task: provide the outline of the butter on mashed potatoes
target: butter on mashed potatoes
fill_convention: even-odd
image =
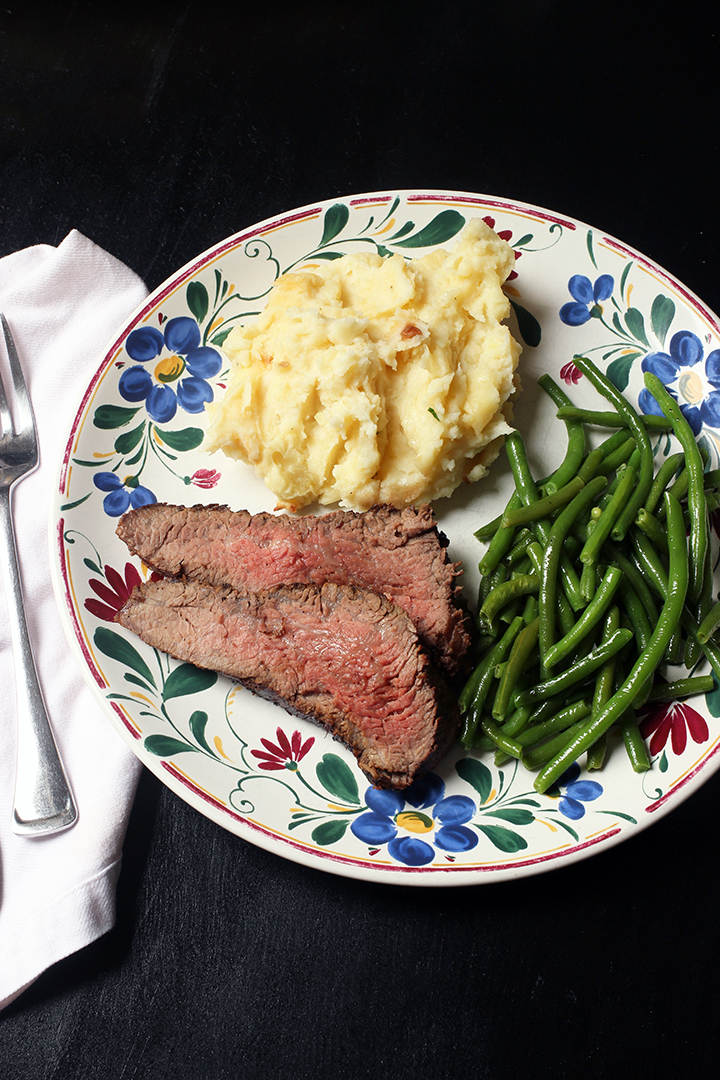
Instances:
[[[501,287],[514,266],[514,250],[481,220],[469,221],[450,251],[438,249],[414,260],[362,252],[279,277],[270,292],[267,303],[255,324],[237,327],[226,339],[225,350],[232,364],[227,390],[217,405],[207,407],[211,422],[203,447],[250,463],[277,498],[278,508],[295,510],[314,502],[362,510],[381,502],[401,507],[450,495],[462,481],[480,478],[498,454],[508,423],[519,347],[502,321],[511,309]]]

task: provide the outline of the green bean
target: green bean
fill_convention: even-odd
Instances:
[[[497,747],[510,757],[519,758],[522,756],[522,746],[518,743],[507,736],[498,725],[494,721],[484,717],[481,722],[482,730],[492,741]]]
[[[566,691],[594,673],[605,661],[618,652],[633,639],[633,631],[621,627],[604,643],[563,672],[521,692],[517,698],[517,705],[531,704]]]
[[[524,624],[526,625],[530,624],[537,617],[538,611],[538,604],[536,596],[532,593],[527,597],[522,616]]]
[[[592,703],[592,712],[597,713],[606,703],[612,695],[617,657],[612,655],[602,666],[599,670],[596,677]],[[620,626],[620,614],[618,605],[614,605],[606,612],[603,629],[602,644],[606,643]]]
[[[534,534],[530,529],[524,528],[519,531],[517,535],[513,546],[505,557],[505,561],[508,566],[512,566],[526,556],[528,546],[536,540]]]
[[[461,742],[467,749],[471,747],[483,707],[494,679],[495,667],[505,658],[515,639],[523,628],[522,618],[516,617],[497,643],[480,662],[468,681],[460,697],[460,705],[463,716],[463,729],[461,735]]]
[[[657,519],[653,514],[647,512],[645,508],[641,507],[638,513],[635,524],[654,544],[661,552],[667,551],[667,530]]]
[[[709,640],[713,635],[718,626],[720,626],[720,600],[713,605],[705,616],[700,624],[696,635],[699,642],[703,644]]]
[[[609,536],[622,510],[631,494],[636,477],[636,470],[629,465],[624,468],[618,485],[588,538],[580,554],[580,561],[587,564],[596,565],[602,547],[605,541]]]
[[[655,590],[663,599],[667,595],[668,581],[667,571],[663,565],[657,550],[649,539],[643,534],[633,530],[632,537],[634,553],[637,558],[640,570],[647,575],[647,579]]]
[[[568,741],[572,741],[582,729],[586,721],[580,720],[567,730],[558,734],[539,746],[528,749],[523,755],[522,760],[526,767],[531,770],[540,768],[557,755]]]
[[[557,412],[557,417],[565,421],[573,420],[600,427],[613,428],[626,426],[624,418],[618,413],[613,411],[600,411],[562,405]],[[665,417],[649,414],[642,414],[640,418],[645,427],[654,431],[671,431],[671,424]]]
[[[680,452],[668,456],[657,472],[644,507],[648,514],[653,514],[662,497],[664,491],[670,482],[684,463],[684,454]]]
[[[634,437],[641,456],[636,489],[626,504],[612,531],[613,540],[622,540],[634,520],[640,507],[644,504],[653,481],[653,455],[647,432],[636,411],[609,380],[592,362],[585,358],[575,357],[574,363],[604,397],[611,402],[623,418]]]
[[[603,768],[607,754],[607,734],[605,733],[599,738],[587,752],[586,767],[587,771],[597,771]]]
[[[590,602],[594,596],[597,588],[597,571],[595,566],[588,563],[583,564],[580,580],[580,588],[582,596],[586,601]]]
[[[635,563],[630,559],[612,542],[608,541],[607,545],[607,554],[612,562],[621,569],[626,580],[630,583],[646,611],[651,625],[655,625],[659,616],[659,611],[654,596],[642,574]]]
[[[574,477],[581,463],[585,453],[586,441],[584,426],[581,422],[568,419],[565,423],[568,440],[565,457],[559,466],[541,486],[544,490],[546,495],[561,488]],[[570,400],[565,393],[554,381],[549,374],[545,373],[538,378],[538,383],[556,405],[561,406],[570,404]]]
[[[493,571],[512,547],[515,535],[515,530],[510,528],[506,529],[498,528],[489,543],[488,547],[479,564],[480,574],[487,575]],[[509,501],[515,504],[515,495]],[[520,506],[520,500],[518,495],[516,504]]]
[[[627,753],[634,771],[641,772],[649,770],[651,765],[646,746],[640,732],[635,712],[631,707],[620,720],[619,725]]]
[[[644,378],[646,388],[653,396],[666,416],[672,421],[674,433],[685,453],[688,476],[688,505],[692,520],[690,535],[690,580],[688,591],[690,599],[698,599],[701,595],[706,565],[706,557],[709,540],[707,510],[704,490],[703,463],[694,433],[676,401],[668,392],[657,376],[647,371]]]
[[[527,727],[532,711],[531,706],[527,705],[518,708],[509,716],[502,726],[503,733],[509,737],[515,737]]]
[[[520,676],[524,671],[529,658],[537,643],[538,636],[539,618],[536,618],[519,633],[513,643],[506,667],[500,679],[492,709],[492,715],[495,720],[503,720],[506,716],[513,692]]]
[[[582,479],[576,476],[562,487],[530,504],[516,509],[506,511],[501,522],[503,528],[509,528],[523,525],[550,516],[569,502],[584,485]]]
[[[714,678],[709,675],[680,679],[673,682],[656,684],[646,700],[653,703],[673,701],[698,694],[712,692],[715,686]]]
[[[604,457],[602,448],[598,447],[589,452],[578,471],[577,476],[586,484],[597,475]]]
[[[587,484],[560,513],[551,528],[543,557],[539,597],[540,629],[539,641],[541,658],[544,665],[546,654],[554,642],[555,628],[557,583],[557,577],[564,541],[571,526],[581,511],[596,498],[605,486],[605,477],[597,477]]]
[[[622,573],[617,567],[611,566],[607,570],[599,587],[594,597],[576,623],[572,630],[548,649],[544,658],[544,665],[546,669],[552,668],[578,645],[590,631],[602,618],[622,580]]]
[[[647,646],[652,635],[652,630],[649,618],[635,590],[629,581],[624,580],[619,588],[624,607],[632,626],[639,652],[643,652]]]
[[[566,706],[549,719],[537,724],[529,726],[515,736],[517,743],[526,748],[536,745],[552,734],[564,731],[574,723],[590,715],[592,707],[583,698]]]
[[[490,628],[495,618],[507,604],[516,599],[529,593],[537,592],[540,581],[539,574],[517,574],[493,589],[487,596],[478,614],[478,625],[482,628]]]
[[[615,471],[621,466],[626,464],[636,449],[636,441],[631,435],[612,454],[606,455],[597,471],[607,475]]]
[[[670,562],[667,597],[647,648],[638,658],[621,687],[597,714],[593,715],[580,733],[570,740],[564,749],[542,769],[534,784],[538,792],[546,791],[579,756],[584,752],[605,732],[624,715],[659,664],[683,611],[689,580],[689,563],[684,524],[680,504],[665,491],[664,497],[668,527],[668,545]]]

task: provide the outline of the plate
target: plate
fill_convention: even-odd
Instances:
[[[223,341],[234,325],[257,316],[278,274],[355,251],[416,255],[451,244],[468,218],[483,217],[515,248],[516,268],[506,285],[514,334],[523,342],[522,383],[514,419],[525,439],[536,476],[548,472],[564,454],[564,431],[535,378],[548,371],[579,405],[604,406],[571,363],[575,354],[591,356],[634,403],[642,387],[641,363],[646,354],[662,353],[677,379],[676,390],[715,466],[720,458],[720,412],[715,399],[720,340],[719,320],[698,298],[650,259],[594,227],[534,206],[482,195],[441,191],[387,191],[319,202],[262,222],[227,239],[186,265],[150,296],[108,347],[76,411],[64,449],[51,516],[52,576],[69,641],[104,713],[146,766],[187,803],[232,833],[286,858],[329,872],[361,879],[414,885],[465,885],[536,874],[594,854],[644,829],[693,792],[720,764],[720,701],[717,692],[660,711],[649,745],[654,767],[636,775],[618,739],[603,770],[588,776],[575,767],[545,796],[533,791],[533,775],[520,765],[496,767],[493,756],[452,751],[406,798],[374,794],[348,751],[318,728],[214,675],[180,663],[147,647],[112,621],[115,611],[145,571],[115,535],[118,514],[151,498],[179,503],[225,503],[254,512],[273,509],[273,497],[248,466],[200,451],[207,400],[223,391]],[[486,479],[434,504],[440,526],[450,539],[450,555],[465,564],[463,586],[471,603],[478,586],[477,562],[483,551],[473,531],[500,512],[512,483],[503,455]],[[669,449],[664,437],[654,439],[659,456]]]

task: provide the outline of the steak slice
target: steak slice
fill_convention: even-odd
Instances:
[[[387,599],[353,585],[292,585],[253,594],[197,581],[162,579],[138,585],[117,615],[117,621],[150,645],[184,661],[222,673],[297,715],[317,721],[352,750],[362,771],[374,785],[401,789],[429,768],[453,745],[460,723],[457,704],[420,645],[413,624],[405,612]]]
[[[223,506],[152,504],[127,512],[118,523],[117,534],[146,565],[166,575],[204,580],[214,584],[229,584],[241,590],[259,591],[285,584],[353,583],[387,596],[409,614],[425,647],[449,675],[461,669],[471,638],[457,580],[459,567],[448,559],[446,537],[438,530],[431,507],[427,505],[400,510],[383,505],[366,512],[335,511],[319,516],[292,516],[231,510]]]

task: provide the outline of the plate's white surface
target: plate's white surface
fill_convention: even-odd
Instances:
[[[670,349],[675,333],[687,330],[701,346],[689,383],[703,397],[713,391],[703,360],[720,345],[719,321],[694,295],[646,257],[583,223],[531,206],[467,193],[401,191],[341,198],[292,211],[237,234],[195,259],[153,293],[107,349],[74,417],[60,467],[51,519],[54,584],[70,643],[105,714],[143,762],[187,802],[230,831],[286,858],[356,878],[417,885],[460,885],[538,873],[598,851],[649,825],[703,783],[719,765],[720,707],[716,693],[667,712],[651,746],[655,766],[648,774],[634,774],[620,743],[614,743],[608,765],[587,784],[570,776],[553,795],[537,796],[523,767],[496,768],[491,757],[451,753],[406,804],[396,796],[374,796],[350,753],[318,729],[220,678],[206,677],[148,648],[109,620],[133,580],[127,549],[115,536],[116,512],[149,490],[159,501],[221,503],[254,511],[273,509],[273,497],[248,467],[197,450],[205,413],[184,411],[198,382],[182,384],[192,375],[220,394],[223,369],[188,355],[187,323],[175,323],[169,349],[160,337],[176,317],[196,321],[202,345],[220,350],[227,330],[258,311],[279,272],[358,249],[410,255],[450,244],[466,219],[485,217],[517,250],[516,276],[505,287],[514,305],[513,330],[525,343],[520,367],[524,389],[514,413],[538,475],[546,473],[564,454],[564,429],[534,379],[548,370],[576,403],[603,409],[604,403],[566,367],[575,354],[589,355],[621,383],[634,403],[641,385],[640,364],[645,354]],[[503,458],[486,480],[434,505],[440,526],[450,538],[450,553],[465,564],[464,586],[472,602],[482,550],[472,531],[500,512],[511,481]],[[161,419],[173,396],[165,391],[160,409],[148,398],[123,397],[135,367],[135,383],[178,390],[180,403],[170,421]],[[160,351],[147,361],[127,355],[128,334],[149,327]],[[717,465],[720,432],[706,423],[700,435]]]

